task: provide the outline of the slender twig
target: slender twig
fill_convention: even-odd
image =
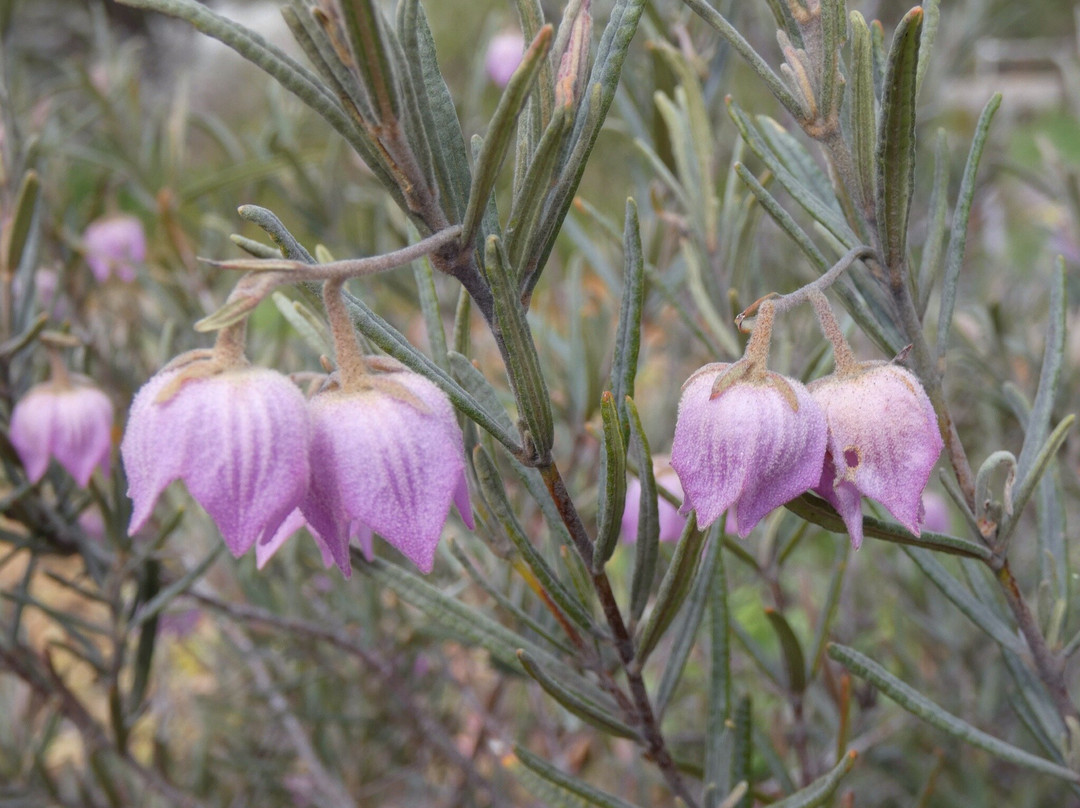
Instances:
[[[456,225],[439,231],[412,245],[384,254],[362,258],[341,260],[320,264],[312,264],[297,260],[244,258],[223,261],[203,260],[207,263],[218,268],[245,271],[268,271],[292,273],[302,276],[302,280],[343,280],[375,274],[397,268],[436,251],[457,239],[462,228]]]
[[[295,752],[330,806],[355,806],[356,804],[341,781],[329,772],[321,761],[301,723],[289,708],[287,700],[274,685],[273,679],[258,653],[253,642],[242,632],[231,624],[218,625],[240,653],[252,674],[257,690],[266,700],[272,711],[283,724]]]
[[[407,690],[392,665],[360,644],[347,633],[320,623],[299,618],[284,617],[263,609],[244,604],[227,602],[207,593],[190,591],[187,596],[236,620],[320,640],[355,657],[367,668],[376,674],[402,704],[405,713],[416,718],[424,741],[435,743],[449,762],[461,770],[471,784],[483,787],[491,794],[494,806],[502,804],[489,783],[448,736],[444,727],[419,707],[412,693]]]
[[[1063,719],[1071,717],[1080,721],[1080,714],[1069,695],[1064,676],[1065,666],[1065,656],[1051,651],[1020,591],[1015,578],[1006,559],[1001,559],[998,566],[993,561],[989,562],[1003,590],[1006,600],[1029,647],[1036,670]]]
[[[628,631],[613,593],[610,582],[603,568],[592,570],[593,544],[569,495],[556,464],[552,461],[538,467],[544,482],[582,560],[591,571],[591,580],[612,634],[612,640],[626,674],[633,704],[633,712],[625,717],[640,726],[646,747],[647,756],[655,762],[674,793],[690,808],[697,808],[698,804],[683,780],[667,747],[637,662],[633,640]]]

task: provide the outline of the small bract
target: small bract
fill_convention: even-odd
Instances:
[[[158,497],[173,480],[182,479],[193,497],[214,519],[232,555],[239,557],[260,540],[269,540],[298,505],[306,492],[309,474],[310,425],[306,403],[298,388],[282,374],[264,368],[238,367],[181,381],[177,390],[178,375],[186,369],[167,368],[151,378],[139,391],[132,404],[121,452],[129,483],[128,494],[134,505],[129,533],[134,535],[148,520]]]
[[[86,261],[98,282],[104,283],[112,275],[125,282],[135,281],[137,265],[145,260],[147,248],[146,236],[141,221],[133,215],[115,215],[93,221],[85,230],[83,240]]]
[[[714,383],[736,365],[712,364],[700,368],[685,382],[679,407],[670,463],[678,474],[686,495],[683,511],[696,510],[699,525],[706,527],[729,510],[728,526],[734,524],[740,537],[745,537],[766,514],[813,487],[821,477],[827,431],[823,412],[800,382],[770,372],[762,380],[736,380],[714,395]]]
[[[108,396],[84,378],[65,375],[64,379],[54,379],[34,386],[13,408],[9,430],[9,437],[23,464],[30,482],[35,483],[44,476],[51,456],[83,487],[87,485],[95,468],[100,468],[105,475],[109,473],[112,428],[114,411]]]
[[[370,558],[373,532],[380,535],[426,573],[432,570],[435,551],[452,502],[470,529],[473,523],[465,475],[462,434],[449,400],[431,381],[405,370],[374,375],[368,387],[354,392],[334,388],[316,395],[310,402],[313,430],[310,490],[300,509],[308,522],[325,541],[343,574],[350,576],[349,543],[354,537]]]
[[[920,382],[911,372],[895,364],[862,364],[853,369],[817,380],[810,385],[811,394],[825,412],[829,434],[827,451],[821,479],[814,489],[835,507],[845,523],[855,549],[861,545],[863,534],[861,498],[866,496],[879,502],[907,529],[918,537],[923,517],[922,495],[943,446],[935,411]]]

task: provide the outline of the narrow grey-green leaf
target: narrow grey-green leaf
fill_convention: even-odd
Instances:
[[[531,542],[516,517],[506,495],[501,476],[494,462],[481,445],[477,445],[473,451],[474,466],[481,491],[494,517],[531,571],[546,594],[567,616],[584,629],[591,630],[592,624],[587,610],[580,600],[565,587]]]
[[[627,398],[635,395],[635,380],[639,355],[641,334],[641,319],[644,297],[644,259],[636,204],[633,199],[627,199],[623,235],[624,266],[621,305],[613,356],[610,387],[619,411],[624,436],[628,435],[629,421]]]
[[[947,137],[944,128],[939,128],[936,138],[933,182],[928,206],[929,210],[929,219],[917,279],[917,308],[920,318],[924,317],[933,287],[940,274],[942,253],[947,222],[947,198],[949,169]]]
[[[779,641],[787,676],[787,686],[794,694],[800,694],[806,689],[806,668],[805,657],[798,639],[784,615],[774,609],[766,608],[765,614]]]
[[[5,270],[10,274],[14,274],[19,267],[30,232],[40,190],[40,181],[36,171],[30,170],[23,177],[13,207],[10,212],[11,217],[5,230],[3,240],[6,253],[3,257]]]
[[[731,759],[731,770],[729,782],[733,784],[750,783],[752,778],[751,761],[753,748],[752,733],[753,726],[752,713],[752,700],[750,695],[743,695],[739,700],[734,713],[733,749]],[[749,808],[753,800],[748,791],[736,801],[727,803],[732,808]]]
[[[957,287],[965,250],[969,217],[974,196],[977,170],[985,145],[990,124],[1002,100],[1001,93],[996,93],[987,103],[980,116],[969,152],[954,211],[952,224],[946,256],[938,323],[937,350],[938,362],[940,366],[948,349],[948,343],[956,297]]]
[[[462,386],[503,429],[509,434],[513,434],[515,428],[512,420],[499,398],[498,393],[478,368],[466,357],[454,351],[450,351],[448,357],[452,374]]]
[[[571,122],[565,109],[560,107],[555,112],[548,126],[544,131],[523,175],[515,190],[505,235],[510,263],[516,275],[520,275],[524,251],[533,230],[543,211],[543,203],[551,187],[552,178],[557,167],[560,149]]]
[[[418,297],[432,355],[435,363],[445,370],[450,370],[445,329],[441,317],[432,268],[430,263],[426,258],[412,263],[414,278],[417,285]]]
[[[654,580],[659,552],[659,514],[657,489],[648,441],[636,406],[631,398],[627,397],[625,402],[629,423],[629,453],[637,468],[640,491],[638,514],[638,530],[636,538],[634,567],[631,585],[630,620],[636,623],[644,612]]]
[[[673,557],[660,586],[656,601],[643,626],[635,663],[639,669],[644,666],[645,662],[680,610],[696,574],[701,556],[701,548],[707,534],[697,528],[696,515],[692,514],[686,524]]]
[[[842,780],[854,765],[857,755],[855,751],[850,751],[827,773],[806,787],[787,797],[771,804],[769,808],[817,808],[831,802],[831,798]]]
[[[323,320],[318,317],[305,305],[301,302],[292,300],[282,292],[275,291],[271,297],[279,312],[315,353],[319,356],[332,354],[332,350]]]
[[[602,438],[599,475],[597,531],[592,562],[593,571],[601,571],[614,552],[619,538],[626,491],[626,453],[618,411],[611,391],[605,391],[601,398]]]
[[[1015,488],[1013,494],[1013,514],[1006,517],[998,536],[999,544],[1004,545],[1009,541],[1019,522],[1021,513],[1034,493],[1041,477],[1049,467],[1076,420],[1076,415],[1071,413],[1064,418],[1047,438],[1032,461],[1027,473],[1023,479]]]
[[[350,41],[354,65],[359,71],[363,81],[375,104],[375,112],[381,123],[388,123],[399,116],[401,107],[400,82],[390,50],[389,39],[394,35],[388,30],[379,8],[373,0],[341,0],[337,5],[341,12],[341,20]]]
[[[376,582],[393,590],[406,602],[418,609],[434,622],[461,639],[486,650],[503,664],[514,670],[524,672],[516,653],[523,648],[535,659],[559,670],[561,675],[576,676],[564,665],[538,646],[484,614],[436,588],[413,574],[377,558],[369,562],[357,553],[354,559],[354,568]]]
[[[930,580],[962,613],[999,644],[1016,653],[1025,653],[1026,646],[1011,628],[1004,623],[988,608],[970,593],[971,592],[925,549],[910,547],[903,547],[904,552],[915,562]]]
[[[580,780],[562,772],[543,759],[519,745],[515,745],[513,755],[508,755],[503,758],[502,765],[517,774],[521,771],[514,763],[518,763],[545,780],[581,798],[584,805],[600,808],[635,808],[637,807],[615,796],[601,791]]]
[[[1022,486],[1033,467],[1036,456],[1041,453],[1049,431],[1054,402],[1060,381],[1065,346],[1067,299],[1065,260],[1059,255],[1050,289],[1044,352],[1037,391],[1028,419],[1023,446],[1017,461],[1017,483]]]
[[[518,405],[518,416],[526,426],[531,444],[537,458],[545,458],[553,445],[554,431],[549,393],[541,368],[534,340],[499,238],[493,235],[487,238],[484,256],[484,268],[493,296],[495,315],[495,327],[506,347],[504,354],[507,365],[508,377]]]
[[[608,709],[582,696],[581,682],[568,684],[548,674],[527,652],[518,650],[518,657],[527,674],[533,678],[549,695],[570,712],[589,724],[611,735],[626,738],[638,738],[638,732],[610,714],[615,708],[614,704],[609,705]]]
[[[940,552],[984,560],[990,559],[991,551],[984,545],[957,537],[924,530],[918,538],[897,524],[867,516],[863,516],[864,536],[900,544],[926,548]],[[846,528],[839,516],[825,501],[813,496],[805,494],[784,506],[797,515],[834,533],[845,534]]]
[[[938,30],[940,18],[940,0],[924,0],[921,4],[925,14],[920,47],[916,83],[916,97],[920,92]]]
[[[705,0],[683,0],[688,6],[720,34],[723,39],[743,58],[763,81],[776,98],[789,112],[797,117],[801,114],[801,105],[794,97],[782,79],[771,69],[766,61],[724,17]]]
[[[470,244],[475,238],[513,134],[516,121],[546,59],[553,35],[553,28],[549,25],[542,28],[523,56],[522,61],[508,82],[490,122],[486,136],[477,159],[463,224],[461,244]]]
[[[850,550],[850,543],[842,541],[837,550],[836,559],[825,600],[820,611],[820,617],[815,633],[814,643],[811,648],[809,678],[814,678],[819,670],[824,654],[831,628],[837,614]]]
[[[545,205],[545,211],[524,254],[525,265],[521,280],[522,299],[529,300],[584,174],[585,166],[614,98],[624,62],[646,0],[616,0],[598,47],[588,83],[587,99],[580,106],[569,141],[569,154],[560,171],[553,191]]]
[[[876,158],[876,220],[883,258],[890,271],[899,271],[906,259],[908,217],[913,193],[915,158],[915,91],[923,13],[921,7],[915,7],[906,14],[896,29],[886,71],[878,130]]]
[[[452,222],[462,222],[466,207],[471,180],[471,171],[468,152],[454,103],[439,67],[435,46],[426,15],[420,0],[403,0],[399,35],[405,52],[415,56],[415,61],[410,63],[410,74],[415,85],[421,113],[432,141],[431,147],[440,190],[440,201]]]
[[[674,633],[669,656],[654,702],[656,715],[662,715],[681,678],[695,642],[702,619],[709,601],[709,592],[714,583],[715,569],[722,552],[722,542],[718,534],[708,545],[700,569],[687,600],[685,611]],[[714,526],[714,533],[719,530]]]
[[[1013,746],[974,727],[945,710],[889,672],[870,658],[851,648],[833,643],[828,648],[829,656],[856,675],[873,685],[885,695],[904,709],[942,731],[972,745],[985,750],[1006,761],[1073,782],[1080,782],[1080,775],[1064,767]]]
[[[852,43],[851,92],[851,148],[858,186],[858,203],[865,219],[875,215],[875,168],[874,157],[876,150],[877,126],[873,77],[873,61],[870,31],[862,15],[854,10],[850,16],[853,38]]]

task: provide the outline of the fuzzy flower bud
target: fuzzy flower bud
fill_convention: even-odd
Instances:
[[[682,511],[696,510],[698,523],[705,528],[730,509],[728,525],[734,524],[740,537],[745,537],[766,514],[813,487],[821,477],[827,430],[823,412],[800,382],[769,372],[757,377],[739,371],[746,365],[708,364],[694,373],[683,386],[670,460],[687,494]]]
[[[216,367],[212,359],[198,358],[167,367],[148,381],[134,398],[121,450],[134,506],[129,532],[134,535],[148,520],[158,497],[173,480],[182,479],[193,497],[214,519],[232,555],[239,557],[258,541],[269,540],[300,503],[308,487],[310,434],[307,405],[297,386],[276,371],[246,366]]]
[[[30,482],[35,483],[45,475],[50,457],[55,458],[82,488],[86,486],[95,468],[100,468],[106,476],[109,471],[113,407],[107,395],[82,377],[64,375],[34,386],[16,405],[12,413],[9,430],[10,440],[23,464]]]
[[[319,459],[312,467],[309,491],[301,506],[305,519],[325,543],[343,574],[350,575],[349,542],[355,538],[370,558],[373,532],[380,535],[426,573],[433,568],[435,551],[452,502],[470,529],[473,523],[466,481],[462,434],[449,399],[431,382],[417,374],[402,369],[366,376],[360,389],[331,389],[317,395],[310,402],[312,425],[312,456]]]
[[[141,222],[137,217],[129,215],[118,215],[96,220],[88,226],[83,236],[86,261],[98,282],[104,282],[113,275],[122,281],[129,282],[134,281],[136,276],[136,265],[145,260],[147,248],[146,236]]]
[[[923,517],[922,494],[943,446],[934,409],[918,379],[906,369],[893,364],[860,364],[852,369],[818,380],[810,385],[811,394],[825,412],[828,428],[828,446],[821,478],[815,490],[836,508],[848,529],[854,547],[858,549],[863,539],[861,497],[866,496],[879,502],[907,529],[918,537]]]

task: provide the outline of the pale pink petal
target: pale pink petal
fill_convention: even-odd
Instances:
[[[189,380],[166,402],[157,402],[157,394],[177,371],[162,372],[143,387],[133,403],[121,450],[129,480],[129,495],[135,504],[129,533],[135,533],[151,515],[154,501],[172,480],[182,477],[192,495],[214,520],[231,552],[238,557],[261,539],[270,538],[299,503],[306,491],[309,473],[308,452],[310,441],[306,402],[294,384],[277,372],[256,368],[240,368],[209,377]]]
[[[492,81],[499,87],[505,87],[514,72],[522,60],[525,44],[523,36],[519,33],[505,33],[494,36],[488,46],[485,58],[485,68]]]
[[[691,375],[680,402],[671,460],[686,493],[683,511],[696,510],[699,524],[705,528],[735,505],[736,531],[744,538],[767,513],[809,489],[820,480],[827,430],[822,412],[798,380],[785,380],[796,395],[797,409],[770,383],[737,382],[714,399],[711,394],[717,371]]]
[[[118,215],[97,220],[89,225],[83,235],[83,243],[86,261],[97,280],[104,283],[112,274],[123,281],[130,282],[136,278],[136,265],[146,258],[146,237],[141,221],[136,217],[129,215]]]

